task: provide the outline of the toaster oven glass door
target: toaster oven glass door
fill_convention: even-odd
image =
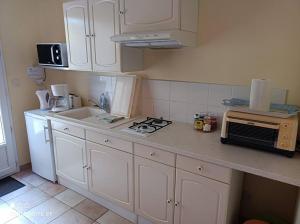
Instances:
[[[251,147],[260,148],[272,148],[276,147],[276,145],[278,137],[279,129],[275,128],[274,129],[269,127],[268,128],[249,124],[239,123],[233,122],[229,122],[228,127],[228,140],[233,143],[239,144]]]

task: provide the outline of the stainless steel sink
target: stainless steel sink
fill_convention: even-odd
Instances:
[[[103,128],[112,128],[130,121],[130,119],[123,119],[116,122],[112,123],[107,122],[107,118],[109,118],[114,117],[110,114],[102,111],[98,108],[90,107],[81,107],[83,108],[74,109],[58,113],[55,116],[59,118],[70,120],[78,123],[85,124],[86,124],[99,127],[100,126]]]

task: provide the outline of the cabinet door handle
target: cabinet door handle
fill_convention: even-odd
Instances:
[[[152,156],[155,156],[155,152],[151,152],[150,155],[150,156],[154,157]]]
[[[201,166],[197,167],[197,170],[201,172],[202,172],[204,168],[202,167],[204,166]]]
[[[170,199],[168,199],[167,202],[169,204],[173,201]]]
[[[71,129],[67,128],[64,128],[64,131],[69,131]]]
[[[109,139],[105,139],[104,141],[105,143],[109,143],[111,141]]]
[[[180,204],[177,200],[175,203],[176,208],[177,206],[178,208]]]
[[[82,167],[84,169],[88,167],[89,166],[85,165]]]
[[[129,10],[126,9],[124,10],[120,10],[119,14],[120,12],[120,16],[121,15],[127,14],[125,13]]]
[[[47,133],[45,132],[48,132],[48,137],[49,135],[49,128],[44,126],[44,135],[45,143],[49,143],[50,141],[50,137],[48,140],[47,137]]]
[[[92,35],[86,34],[86,38],[90,38],[91,36]]]

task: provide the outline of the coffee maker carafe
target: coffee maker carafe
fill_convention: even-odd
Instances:
[[[63,111],[68,110],[70,109],[69,100],[69,92],[68,85],[66,84],[57,84],[55,85],[51,85],[51,88],[54,99],[54,104],[51,110],[54,112],[59,112]]]

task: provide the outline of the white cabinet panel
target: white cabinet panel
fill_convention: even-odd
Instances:
[[[111,41],[110,37],[120,33],[119,2],[118,0],[75,0],[67,2],[63,4],[64,12],[65,28],[69,65],[70,69],[77,70],[103,72],[127,72],[139,70],[142,70],[143,66],[143,50],[125,47],[122,47],[118,44]]]
[[[102,71],[116,69],[114,70],[119,70],[120,62],[120,46],[110,40],[110,37],[119,34],[119,10],[118,1],[114,0],[90,0],[90,11],[91,31],[92,29],[95,36],[92,40],[93,56],[93,67],[95,71]]]
[[[38,118],[34,116],[25,115],[26,126],[29,146],[32,171],[37,174],[47,179],[52,181],[56,181],[55,166],[54,159],[53,150],[50,144],[50,136],[48,125],[48,121],[43,118]]]
[[[80,139],[66,134],[55,131],[53,131],[53,144],[54,148],[56,165],[56,169],[57,175],[67,179],[71,181],[75,184],[84,188],[87,188],[87,184],[86,153],[85,140]]]
[[[122,33],[144,31],[148,31],[152,30],[156,31],[159,30],[163,30],[174,29],[179,28],[179,0],[143,0],[121,0],[120,15],[121,13],[121,29]]]
[[[89,190],[94,193],[98,195],[108,199],[133,212],[133,155],[128,153],[122,152],[118,150],[108,147],[89,142],[87,142],[88,155],[89,165],[90,165],[89,172]]]
[[[175,168],[152,161],[135,156],[135,212],[140,215],[150,220],[154,223],[160,224],[165,223],[173,223],[174,199],[174,184]]]
[[[175,224],[197,224],[201,223],[218,224],[226,224],[226,217],[228,201],[229,191],[229,185],[216,181],[197,175],[177,169],[176,174],[175,207]]]
[[[75,0],[77,1],[68,2],[63,4],[66,38],[68,53],[69,67],[72,68],[70,69],[92,71],[91,55],[90,37],[89,39],[90,32],[89,29],[88,6],[88,2],[83,0]]]

